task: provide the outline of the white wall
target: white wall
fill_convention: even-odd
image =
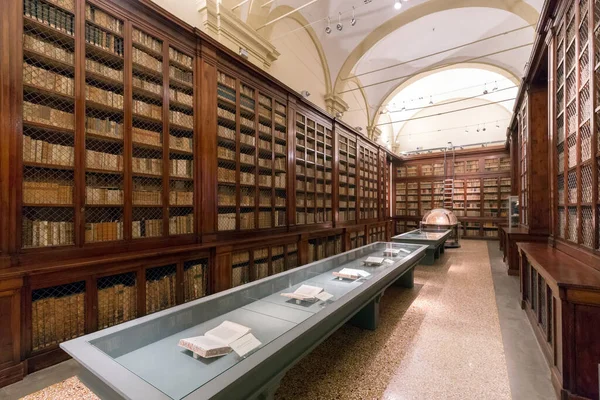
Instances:
[[[455,112],[448,114],[421,119],[414,119],[421,117],[478,105],[488,104],[488,101],[480,99],[471,99],[452,104],[443,104],[437,107],[426,108],[414,115],[413,120],[406,122],[399,132],[398,141],[400,151],[409,151],[414,150],[418,147],[425,149],[445,146],[450,141],[455,145],[461,145],[499,140],[505,140],[506,130],[505,131],[506,119],[511,116],[505,107],[495,104],[474,109]],[[477,124],[483,121],[501,121],[499,129],[494,122],[485,125],[486,130],[483,131],[484,126],[480,125],[477,133]],[[448,128],[456,128],[451,130]]]
[[[342,98],[348,105],[348,110],[346,111],[341,119],[352,127],[361,127],[363,134],[367,135],[367,127],[369,123],[367,108],[367,104],[360,90],[356,90],[342,94]],[[358,85],[354,82],[349,82],[344,89],[356,88]]]
[[[305,30],[301,29],[289,34],[289,32],[302,26],[292,18],[284,18],[274,24],[272,35],[272,42],[280,53],[279,58],[270,66],[269,73],[298,92],[308,90],[311,94],[308,100],[322,108],[326,108],[325,101],[326,87],[324,70],[318,53],[315,44]]]

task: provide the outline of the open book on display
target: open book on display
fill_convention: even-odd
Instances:
[[[323,288],[313,286],[309,285],[302,285],[292,293],[281,293],[282,296],[298,300],[307,301],[313,301],[317,300],[316,296],[323,291]]]
[[[394,257],[399,255],[400,251],[400,249],[399,249],[387,248],[389,249],[385,249],[383,253],[384,256],[389,256]]]
[[[204,336],[199,336],[180,340],[177,345],[193,352],[195,357],[200,356],[204,358],[210,358],[220,356],[231,352],[230,344],[247,334],[252,330],[249,328],[229,321],[225,321],[215,328],[206,332]]]
[[[333,272],[333,275],[341,279],[348,279],[355,280],[360,278],[364,278],[370,276],[370,273],[367,272],[362,270],[347,268],[343,268],[342,270]]]
[[[384,258],[380,257],[368,257],[364,262],[365,265],[373,265],[378,266],[382,264],[384,260]]]

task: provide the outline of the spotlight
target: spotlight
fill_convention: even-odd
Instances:
[[[468,133],[469,132],[467,127],[466,129],[465,127],[465,133]]]
[[[330,17],[328,17],[328,24],[325,30],[326,33],[329,34],[333,31],[332,30],[330,26],[331,20],[330,22]]]
[[[353,5],[352,10],[352,18],[350,22],[351,24],[351,26],[355,26],[355,25],[357,21],[355,17],[355,8]]]
[[[498,89],[497,81],[494,81],[494,84],[493,91],[499,90]]]
[[[496,128],[499,128],[500,127],[498,121],[496,123]]]
[[[306,98],[308,98],[310,96],[310,92],[306,91],[308,90],[303,90],[302,92],[301,90],[301,95]]]
[[[432,105],[433,104],[432,97],[431,95],[430,98],[429,104]]]
[[[343,27],[343,25],[341,21],[341,13],[340,11],[338,18],[338,22],[336,26],[336,27],[338,31],[342,31]]]
[[[487,89],[486,84],[484,84],[484,89],[483,94],[486,95],[488,94],[488,90]]]
[[[341,118],[343,115],[343,113],[341,112],[336,112],[336,116],[337,118]]]
[[[401,0],[395,0],[394,7],[395,10],[399,10],[401,9],[402,5],[400,1]]]

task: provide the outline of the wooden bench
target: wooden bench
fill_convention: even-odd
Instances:
[[[510,228],[506,226],[500,226],[499,229],[500,242],[501,250],[503,250],[503,258],[508,267],[508,274],[510,275],[519,276],[519,254],[516,244],[519,242],[547,242],[548,234],[531,234],[528,228],[520,227],[514,227]]]
[[[546,244],[538,243],[517,243],[520,259],[521,305],[528,316],[551,369],[552,382],[561,399],[598,399],[599,394],[598,367],[600,360],[600,272],[568,255]]]

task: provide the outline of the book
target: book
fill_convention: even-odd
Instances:
[[[337,277],[341,279],[347,279],[354,280],[370,276],[370,273],[367,272],[362,270],[347,268],[343,268],[342,270],[338,271],[334,271],[332,274]]]
[[[323,288],[318,287],[309,285],[302,285],[292,293],[281,293],[281,297],[282,296],[298,300],[307,301],[315,301],[317,295],[323,291]]]
[[[368,257],[367,259],[362,262],[366,265],[373,265],[378,266],[382,264],[384,260],[384,258],[380,257]]]
[[[385,249],[383,253],[384,256],[389,256],[394,257],[399,255],[400,251],[400,249],[395,249],[387,248],[389,249]]]
[[[232,351],[230,344],[249,333],[251,329],[236,323],[228,321],[225,321],[213,329],[208,331],[202,336],[193,337],[179,340],[178,346],[184,348],[193,352],[195,357],[199,356],[205,358],[211,358],[221,356],[227,354]]]

